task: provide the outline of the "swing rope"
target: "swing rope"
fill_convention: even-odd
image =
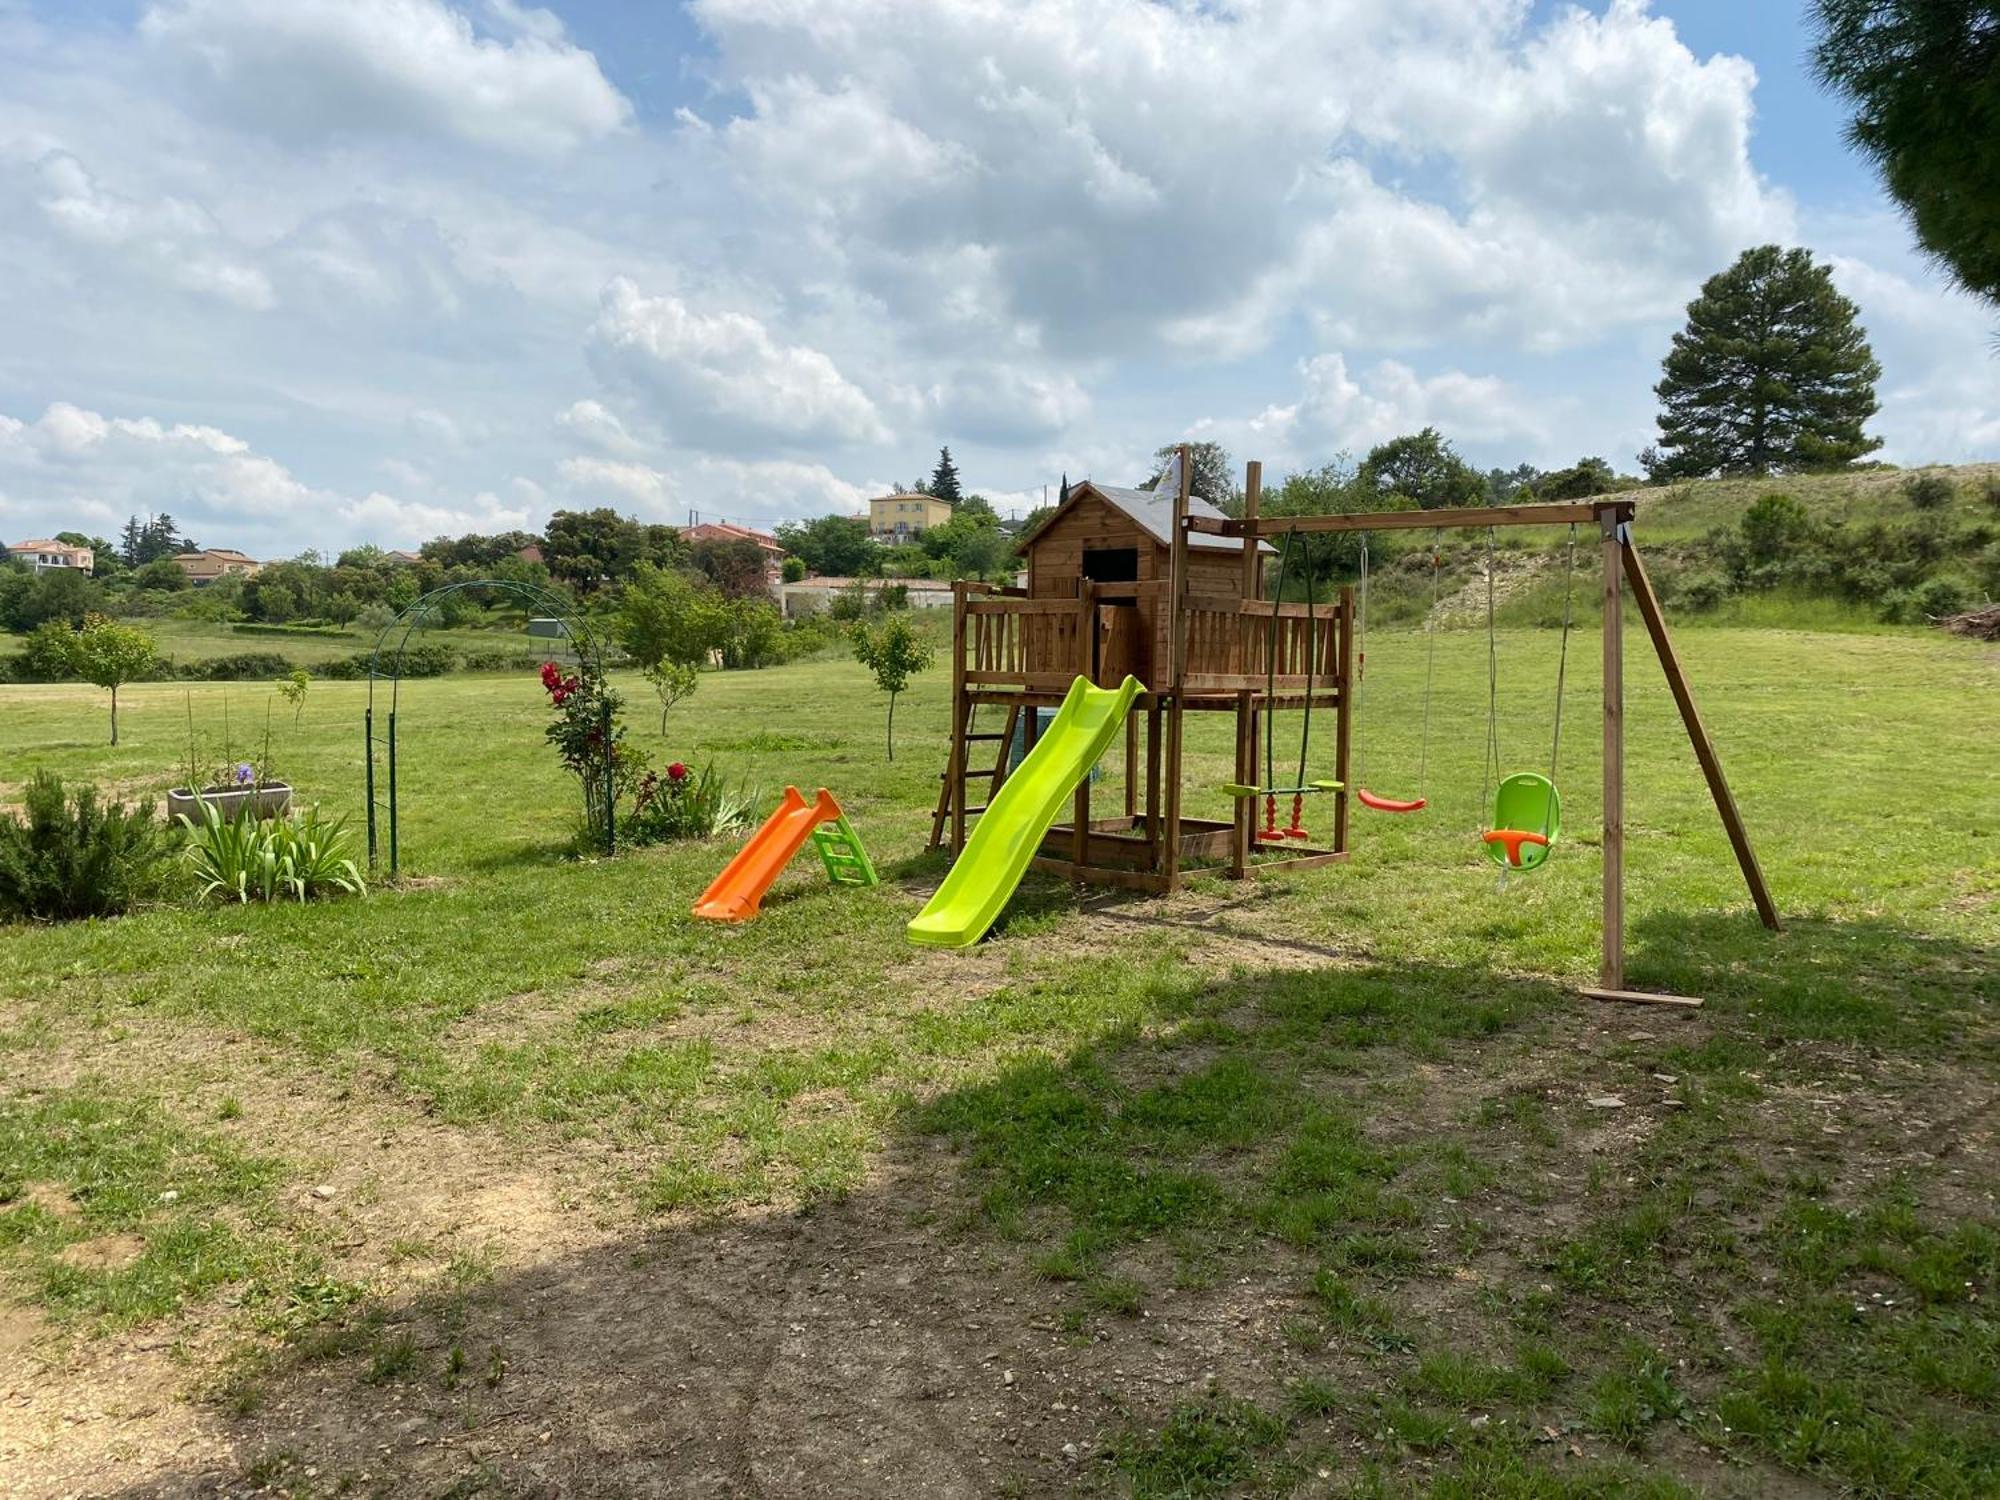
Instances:
[[[1575,548],[1577,528],[1573,521],[1569,527],[1565,553],[1565,591],[1558,674],[1556,688],[1549,779],[1552,785],[1556,784],[1562,728],[1565,692],[1567,649],[1571,631]],[[1545,836],[1549,833],[1553,802],[1545,804],[1541,831]]]
[[[1427,807],[1427,763],[1435,667],[1436,617],[1440,596],[1442,527],[1434,530],[1431,558],[1432,574],[1431,610],[1427,625],[1427,657],[1423,703],[1418,796],[1414,800],[1400,801],[1379,796],[1367,788],[1364,767],[1366,736],[1360,736],[1355,749],[1356,797],[1364,807],[1391,813],[1410,813]],[[1366,640],[1371,556],[1368,532],[1361,532],[1360,539],[1358,620],[1356,624],[1357,664],[1354,687],[1356,720],[1360,718],[1366,678]]]
[[[1434,530],[1431,556],[1433,585],[1430,609],[1426,618],[1427,656],[1425,685],[1423,701],[1418,801],[1427,801],[1427,762],[1435,663],[1435,653],[1440,593],[1442,527]]]
[[[1486,553],[1486,623],[1488,639],[1489,679],[1486,749],[1480,804],[1482,808],[1488,806],[1494,778],[1500,774],[1500,758],[1497,716],[1497,635],[1495,623],[1495,527],[1488,526],[1487,530]]]

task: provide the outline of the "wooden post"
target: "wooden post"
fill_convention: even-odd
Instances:
[[[965,581],[953,582],[953,606],[954,612],[951,653],[952,707],[951,740],[946,774],[952,809],[952,848],[955,856],[964,849],[966,834],[964,777],[967,725],[965,648],[967,623],[967,594]]]
[[[1670,640],[1662,610],[1636,548],[1628,541],[1623,549],[1624,570],[1708,786],[1763,925],[1776,932],[1781,925],[1775,904],[1766,884],[1738,808],[1729,789],[1713,743],[1701,719],[1689,683]]]
[[[1161,798],[1162,786],[1162,715],[1160,694],[1149,694],[1147,704],[1147,751],[1145,807],[1145,829],[1154,873],[1163,873],[1165,865],[1162,840]]]
[[[1241,785],[1256,785],[1256,718],[1255,695],[1247,690],[1237,693],[1235,716],[1235,781]],[[1254,836],[1257,800],[1255,796],[1237,796],[1234,801],[1230,873],[1233,878],[1245,878],[1249,870],[1251,845]]]
[[[1129,824],[1137,818],[1138,732],[1139,720],[1137,712],[1128,713],[1126,720],[1124,777],[1124,814]]]
[[[1253,528],[1245,533],[1242,560],[1242,593],[1245,600],[1261,597],[1259,566],[1261,560],[1260,541],[1253,530],[1260,513],[1261,495],[1261,461],[1250,461],[1246,468],[1244,518]]]
[[[1258,712],[1253,692],[1245,691],[1237,694],[1235,779],[1239,785],[1257,785]],[[1246,878],[1257,824],[1257,799],[1253,796],[1236,798],[1232,837],[1231,876]],[[1260,542],[1253,529],[1245,534],[1241,563],[1241,594],[1246,601],[1261,598]],[[1244,519],[1251,524],[1259,518],[1261,503],[1261,462],[1252,460],[1246,465]],[[1247,617],[1240,617],[1233,627],[1239,632],[1235,647],[1241,649]],[[1232,665],[1246,673],[1251,667],[1248,653]]]
[[[1336,716],[1336,753],[1335,776],[1342,786],[1335,794],[1334,852],[1345,852],[1349,846],[1350,793],[1349,788],[1352,739],[1352,689],[1354,658],[1353,635],[1356,616],[1355,594],[1352,586],[1343,586],[1338,606],[1339,650],[1338,658],[1339,688]]]
[[[1603,920],[1600,986],[1606,991],[1624,990],[1623,805],[1622,581],[1625,545],[1624,524],[1608,513],[1600,517],[1602,532],[1602,592],[1603,798],[1602,887]]]
[[[1179,482],[1173,504],[1168,609],[1170,694],[1166,775],[1165,874],[1169,891],[1178,887],[1180,866],[1183,732],[1184,707],[1182,691],[1185,668],[1185,641],[1186,623],[1182,605],[1187,592],[1188,502],[1191,490],[1191,454],[1188,444],[1179,445]]]

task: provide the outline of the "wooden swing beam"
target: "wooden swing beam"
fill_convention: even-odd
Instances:
[[[1602,953],[1599,984],[1582,992],[1599,1000],[1697,1007],[1701,1000],[1625,989],[1624,851],[1624,747],[1623,599],[1628,584],[1763,926],[1779,931],[1780,919],[1711,738],[1699,714],[1688,678],[1673,646],[1660,603],[1630,535],[1637,504],[1629,498],[1484,507],[1276,517],[1261,517],[1254,499],[1241,520],[1191,516],[1186,509],[1188,454],[1182,449],[1183,485],[1175,507],[1175,559],[1183,559],[1188,532],[1244,538],[1246,557],[1257,541],[1286,535],[1372,531],[1597,524],[1602,547],[1603,693],[1603,898]],[[1243,765],[1246,751],[1239,735],[1238,762]],[[1181,575],[1177,567],[1175,596],[1178,600]],[[1178,744],[1172,754],[1178,770]]]

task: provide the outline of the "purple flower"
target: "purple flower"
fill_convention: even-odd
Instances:
[[[238,785],[246,785],[255,779],[254,767],[249,763],[239,763],[235,770],[235,780]]]

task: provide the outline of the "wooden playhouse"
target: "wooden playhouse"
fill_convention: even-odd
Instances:
[[[1188,866],[1214,866],[1239,876],[1343,859],[1347,848],[1347,791],[1334,791],[1330,838],[1324,847],[1259,838],[1256,798],[1240,798],[1232,821],[1188,818],[1181,811],[1181,758],[1187,712],[1234,714],[1236,783],[1255,784],[1270,712],[1307,706],[1333,711],[1335,779],[1345,783],[1351,742],[1352,591],[1315,606],[1266,600],[1264,569],[1275,553],[1268,541],[1195,529],[1227,521],[1222,512],[1186,491],[1149,492],[1086,482],[1070,485],[1057,508],[1022,539],[1027,586],[1015,589],[960,582],[954,589],[952,740],[932,827],[931,845],[963,849],[969,822],[988,805],[1039,727],[1038,709],[1058,705],[1076,677],[1113,687],[1130,673],[1146,686],[1126,726],[1122,807],[1095,809],[1088,779],[1079,787],[1071,820],[1050,829],[1033,867],[1066,877],[1156,891],[1174,890]],[[1246,510],[1255,517],[1261,476],[1251,465]]]

